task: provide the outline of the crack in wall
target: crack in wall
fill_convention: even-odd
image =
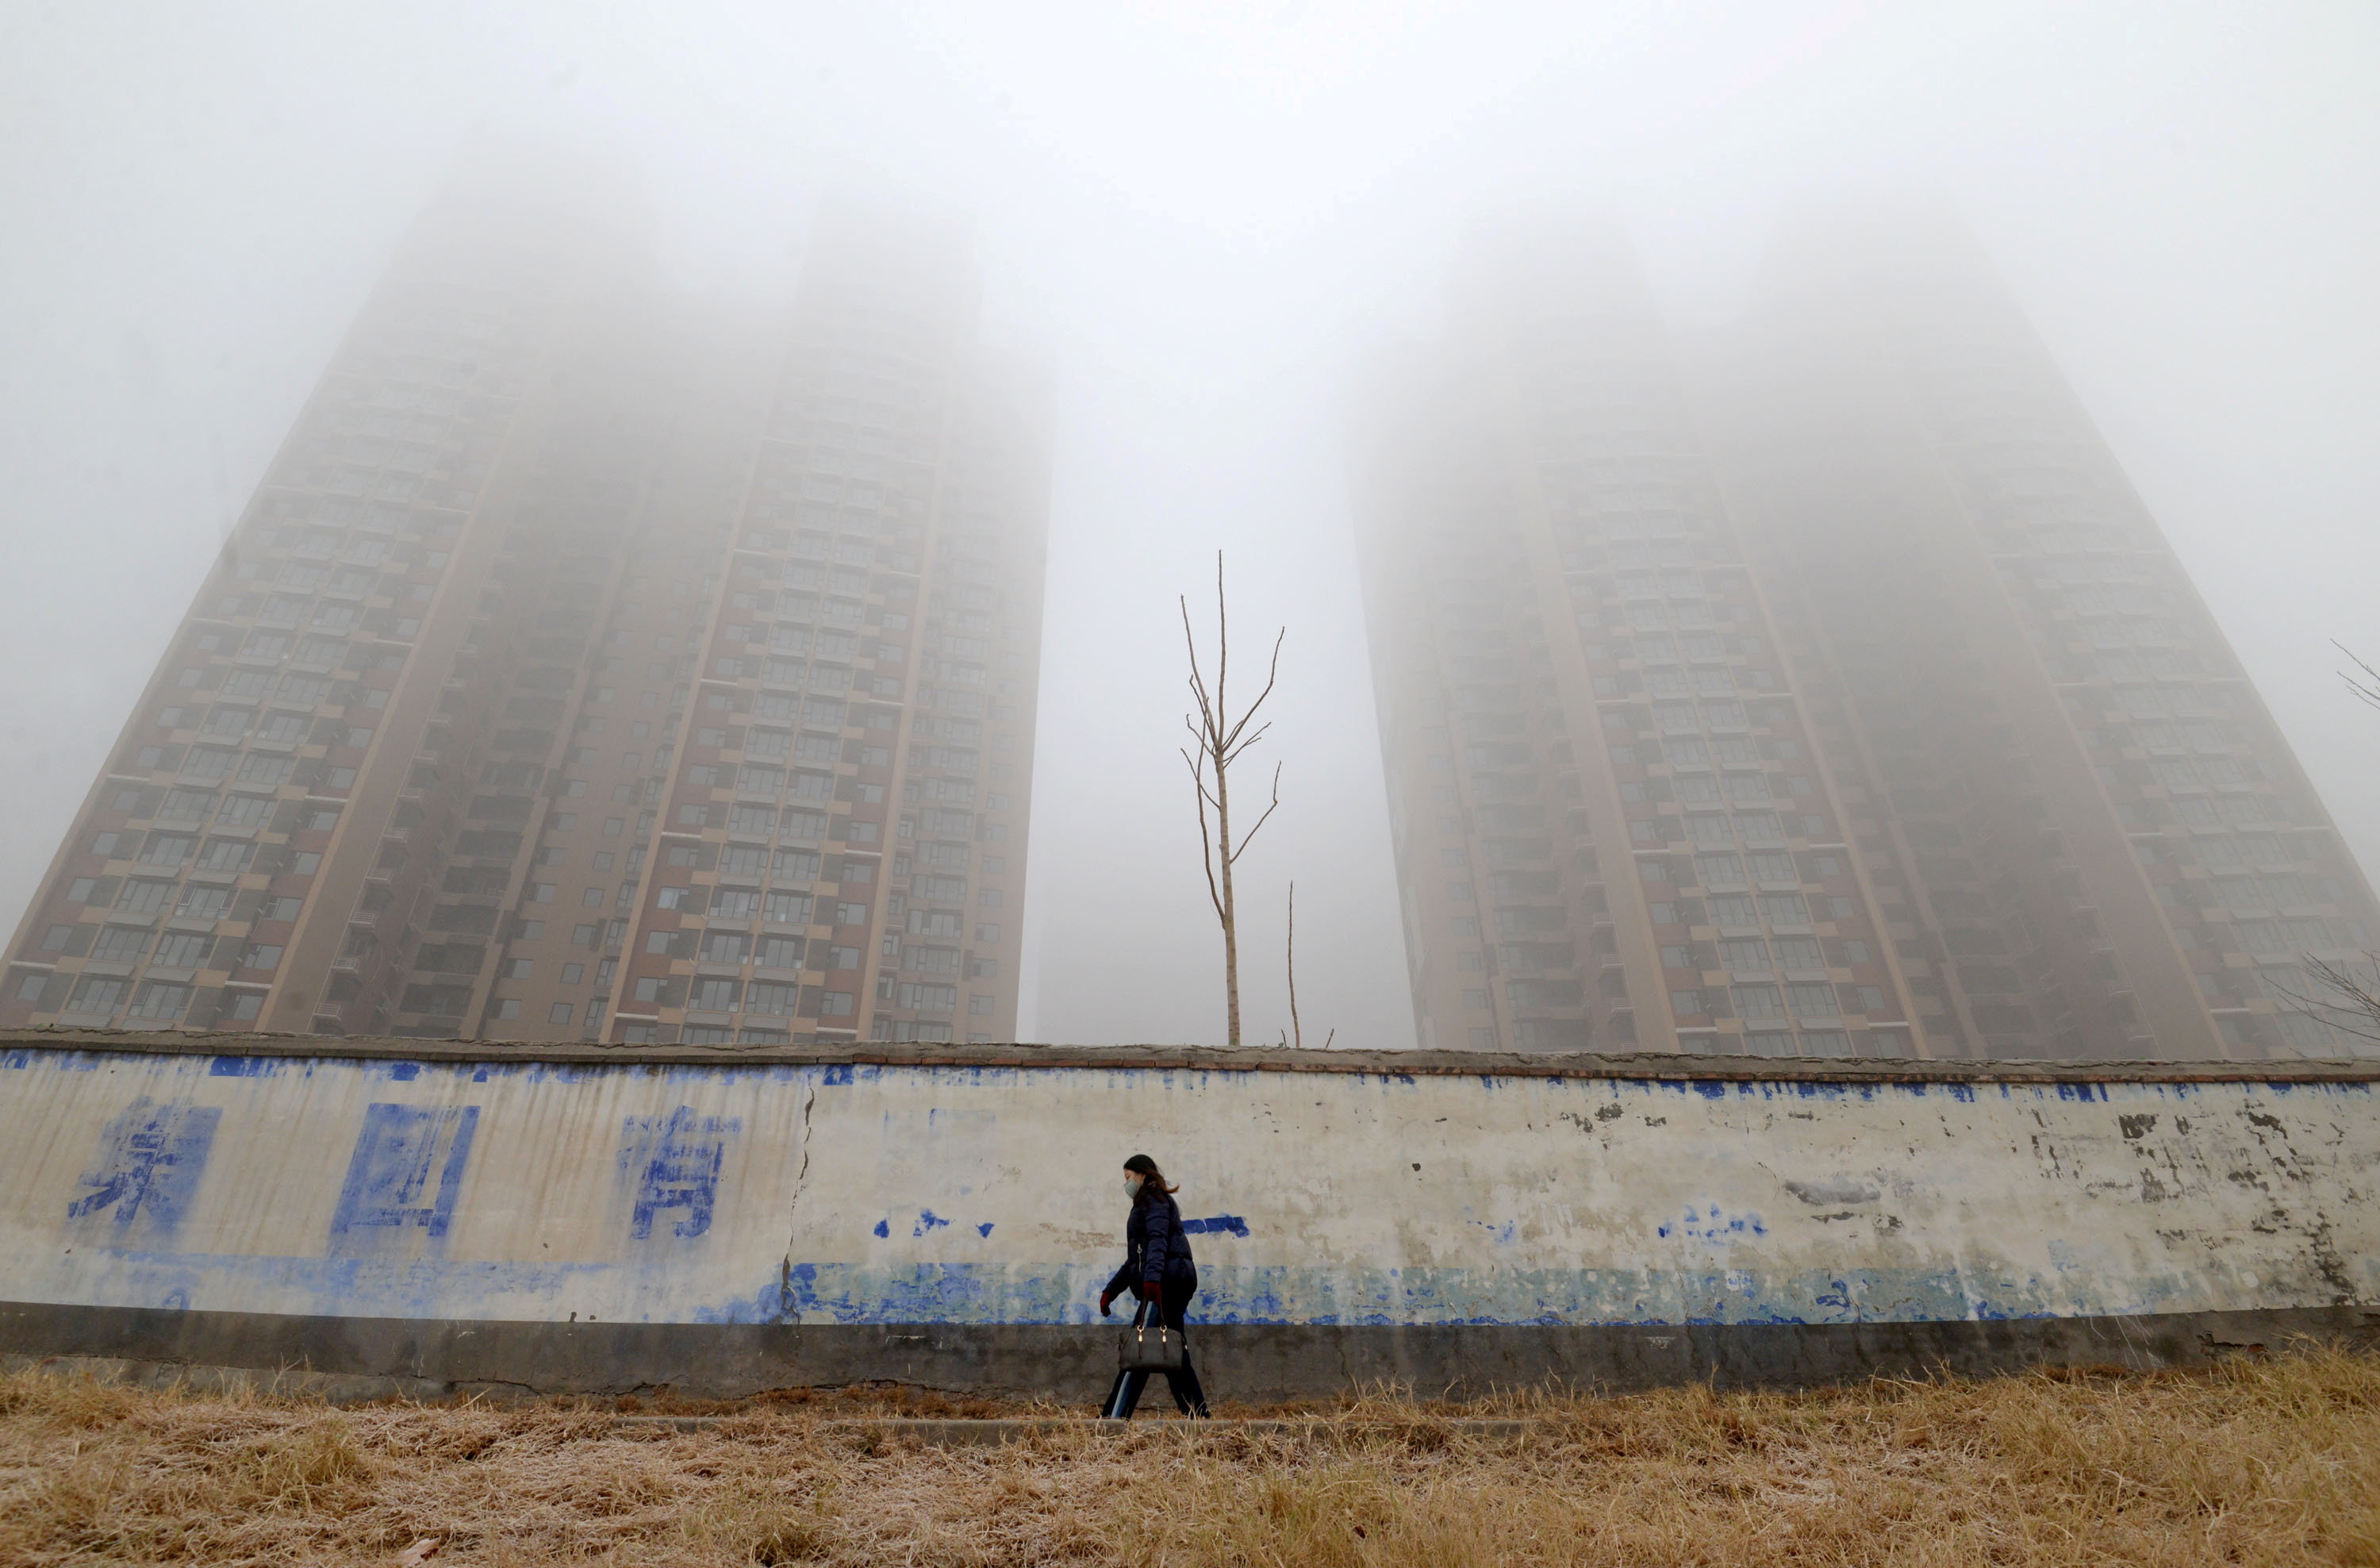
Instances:
[[[817,1068],[805,1071],[798,1115],[797,1155],[795,1174],[788,1198],[787,1219],[790,1226],[786,1248],[782,1260],[777,1321],[781,1324],[800,1325],[800,1314],[793,1308],[793,1249],[799,1228],[792,1223],[806,1186],[810,1153],[811,1124],[818,1086]]]

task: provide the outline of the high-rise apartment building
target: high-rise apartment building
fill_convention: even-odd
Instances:
[[[2299,954],[2350,958],[2370,930],[2371,892],[2150,520],[1969,240],[1899,218],[1787,250],[1751,330],[1689,370],[1668,337],[1623,240],[1592,228],[1519,235],[1475,253],[1441,339],[1378,379],[1358,476],[1366,595],[1417,1028],[1425,1043],[1534,1049],[1586,1045],[1758,1054],[2112,1057],[2346,1053],[2351,1043],[2294,1003]]]
[[[650,275],[646,237],[571,170],[512,164],[458,175],[421,220],[337,354],[186,618],[16,936],[0,1023],[690,1043],[1013,1038],[1038,644],[1049,440],[1042,387],[978,346],[965,237],[946,223],[841,204],[821,216],[789,309],[731,310],[666,297]]]

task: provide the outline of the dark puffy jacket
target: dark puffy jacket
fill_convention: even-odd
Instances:
[[[1184,1295],[1196,1289],[1196,1271],[1190,1246],[1176,1203],[1170,1195],[1155,1194],[1135,1200],[1127,1223],[1127,1258],[1107,1285],[1107,1295],[1116,1295],[1162,1282],[1171,1295]]]

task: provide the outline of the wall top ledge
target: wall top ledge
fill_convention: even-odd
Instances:
[[[1084,1046],[866,1042],[813,1046],[631,1046],[593,1043],[530,1043],[229,1033],[152,1033],[37,1028],[0,1030],[0,1052],[47,1051],[636,1067],[841,1065],[967,1068],[1064,1068],[1622,1079],[1869,1083],[2166,1083],[2187,1082],[2380,1083],[2380,1059],[2251,1062],[1844,1059],[1756,1058],[1650,1051],[1625,1053],[1528,1053],[1425,1050],[1296,1049],[1138,1044]]]

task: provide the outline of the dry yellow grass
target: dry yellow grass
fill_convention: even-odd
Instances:
[[[293,1401],[138,1392],[43,1373],[0,1378],[0,1563],[388,1563],[421,1537],[442,1539],[439,1564],[1075,1563],[1481,1568],[1493,1564],[2380,1564],[2380,1357],[2313,1349],[2196,1375],[2033,1377],[1875,1384],[1805,1393],[1714,1394],[1700,1388],[1615,1398],[1522,1400],[1475,1413],[1534,1416],[1528,1437],[1480,1439],[1453,1432],[1441,1411],[1384,1399],[1363,1401],[1297,1433],[1145,1423],[1125,1438],[1070,1429],[996,1449],[925,1449],[847,1423],[848,1404],[765,1406],[694,1434],[622,1423],[601,1409],[376,1406],[340,1410]]]

